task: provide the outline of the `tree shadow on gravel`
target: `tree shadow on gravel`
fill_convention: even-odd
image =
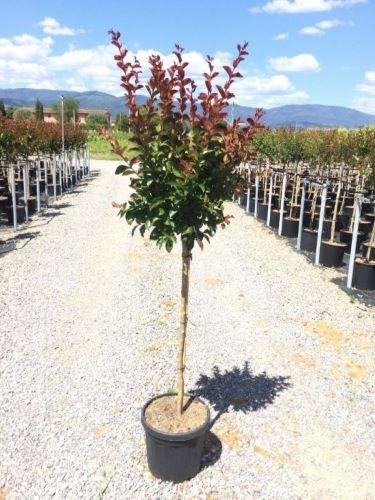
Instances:
[[[252,373],[248,362],[245,362],[243,368],[235,367],[231,371],[226,370],[222,372],[216,365],[213,369],[213,374],[211,377],[202,374],[196,384],[197,388],[192,391],[192,395],[201,397],[208,401],[213,409],[217,412],[210,425],[211,429],[221,416],[231,408],[235,411],[241,411],[245,413],[259,410],[272,404],[279,393],[291,387],[290,376],[268,376],[266,372],[255,375]]]

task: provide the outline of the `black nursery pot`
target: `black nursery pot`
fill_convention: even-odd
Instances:
[[[354,264],[353,275],[353,279],[352,284],[355,288],[363,290],[375,290],[375,262],[367,262],[357,258]]]
[[[317,239],[317,230],[305,229],[302,231],[301,240],[301,249],[307,251],[314,252],[316,251]]]
[[[209,409],[205,404],[207,411],[207,415],[205,423],[200,427],[192,431],[184,433],[168,433],[157,430],[149,425],[145,418],[145,412],[148,405],[158,398],[168,396],[168,394],[163,394],[148,401],[142,409],[141,416],[142,424],[145,430],[148,466],[153,475],[160,479],[177,483],[185,481],[195,476],[199,473],[203,449],[205,435],[210,425],[210,414]]]
[[[346,244],[337,242],[330,243],[329,241],[322,241],[320,249],[320,254],[319,263],[326,267],[338,267],[342,266],[344,254],[346,248]]]
[[[346,244],[346,253],[350,253],[351,249],[351,245],[353,233],[347,230],[341,230],[340,233],[340,241]],[[357,238],[356,253],[358,253],[361,245],[364,240],[365,240],[366,236],[365,234],[359,231],[358,232]]]
[[[273,210],[271,211],[270,222],[270,227],[275,228],[273,229],[278,229],[279,226],[280,212],[279,210]],[[286,211],[284,211],[284,216],[285,218]]]
[[[25,209],[24,206],[18,205],[16,210],[17,216],[17,222],[20,223],[24,222],[26,219]],[[7,206],[6,208],[6,212],[9,225],[13,225],[13,207],[11,206]]]
[[[265,221],[267,220],[268,207],[268,203],[258,203],[257,212],[257,217],[262,220]]]
[[[367,253],[369,245],[369,241],[364,243],[363,242],[362,252],[362,256],[365,257],[367,256]],[[375,246],[372,246],[370,252],[370,254],[369,259],[375,261]]]
[[[299,220],[295,218],[287,218],[287,217],[283,219],[282,236],[284,236],[290,238],[295,238],[298,236],[298,232]]]

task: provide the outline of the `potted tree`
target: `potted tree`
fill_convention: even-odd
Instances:
[[[176,482],[188,479],[199,471],[204,436],[210,422],[209,408],[200,399],[189,400],[184,387],[185,345],[188,314],[188,301],[190,266],[193,250],[196,244],[202,247],[204,240],[209,241],[219,227],[229,223],[229,216],[224,214],[224,204],[245,181],[236,167],[242,162],[248,161],[249,145],[252,136],[260,126],[261,111],[243,127],[239,127],[239,119],[230,124],[226,120],[229,100],[234,97],[231,88],[235,80],[241,77],[237,67],[247,54],[247,43],[237,46],[237,56],[231,65],[223,66],[226,76],[217,84],[219,73],[215,70],[213,58],[207,57],[207,70],[204,74],[204,89],[200,89],[186,73],[188,62],[183,60],[183,49],[177,44],[174,53],[174,62],[166,68],[160,55],[149,56],[149,78],[145,84],[141,83],[142,64],[136,59],[128,60],[128,50],[121,44],[119,32],[111,31],[112,43],[117,49],[116,62],[122,73],[121,79],[129,112],[129,126],[130,140],[134,147],[129,150],[122,149],[115,138],[102,129],[102,134],[110,141],[115,152],[122,157],[125,163],[117,168],[116,173],[131,176],[130,184],[134,190],[127,203],[121,204],[119,213],[143,235],[148,232],[149,238],[169,252],[180,239],[182,267],[177,375],[177,395],[163,394],[150,399],[142,409],[141,418],[145,430],[149,469],[156,477]],[[137,104],[136,95],[141,89],[149,95],[144,105]]]

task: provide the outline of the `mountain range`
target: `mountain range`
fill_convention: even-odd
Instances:
[[[287,105],[265,109],[266,113],[262,121],[267,125],[273,127],[283,126],[310,127],[359,127],[365,125],[375,125],[375,115],[364,113],[354,109],[346,107],[311,104]],[[73,91],[24,88],[15,88],[13,89],[0,89],[0,99],[4,101],[5,105],[18,107],[33,106],[37,98],[46,106],[50,106],[59,99],[61,95],[77,99],[81,108],[92,109],[107,109],[113,118],[117,113],[126,111],[124,104],[124,97],[117,97],[107,93],[96,91],[77,92]],[[233,108],[229,110],[229,117],[245,119],[254,114],[255,108],[247,107],[234,104]],[[138,96],[140,104],[146,100],[146,96]]]

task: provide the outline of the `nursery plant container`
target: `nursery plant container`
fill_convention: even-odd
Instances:
[[[375,223],[375,212],[369,212],[371,213],[366,213],[365,215],[365,219],[373,223]]]
[[[288,238],[295,238],[298,236],[298,232],[299,220],[298,218],[285,217],[283,220],[282,235]]]
[[[367,256],[367,252],[369,247],[370,242],[368,241],[363,243],[362,252],[362,256],[365,257]],[[375,247],[374,245],[371,247],[369,259],[375,261]]]
[[[205,436],[210,424],[210,414],[209,409],[205,403],[197,397],[196,399],[205,406],[207,414],[203,425],[193,430],[181,433],[170,433],[158,430],[150,425],[147,421],[145,414],[148,406],[158,398],[169,397],[172,395],[164,394],[151,399],[142,407],[141,419],[146,435],[146,442],[148,466],[153,475],[160,479],[177,483],[182,482],[195,476],[199,473]]]
[[[354,263],[353,274],[352,286],[358,289],[365,290],[375,290],[375,261],[368,262],[361,258],[357,258]]]
[[[268,203],[258,203],[258,210],[257,214],[258,218],[264,221],[268,220],[267,219],[268,207]]]
[[[359,231],[363,232],[363,233],[367,234],[371,231],[372,227],[372,223],[369,221],[361,219],[359,223]]]
[[[319,263],[326,267],[340,267],[343,263],[343,259],[346,247],[346,243],[337,242],[335,241],[331,242],[327,240],[323,240],[321,244],[320,250],[320,254]]]
[[[271,211],[270,222],[270,227],[275,228],[273,229],[278,229],[279,226],[280,212],[279,210],[273,210]],[[285,218],[286,211],[284,211],[284,216]]]
[[[20,223],[24,222],[26,218],[25,210],[24,206],[20,205],[17,205],[17,222]],[[9,225],[13,225],[13,206],[7,206],[6,209],[6,213]]]
[[[301,240],[301,249],[307,251],[311,252],[315,252],[316,251],[317,239],[317,235],[318,231],[314,229],[305,229],[302,231]]]
[[[340,233],[340,241],[346,244],[346,252],[350,253],[353,233],[351,231],[347,230],[341,230]],[[361,244],[365,240],[366,236],[365,234],[359,231],[358,232],[356,249],[356,253],[359,252]]]

